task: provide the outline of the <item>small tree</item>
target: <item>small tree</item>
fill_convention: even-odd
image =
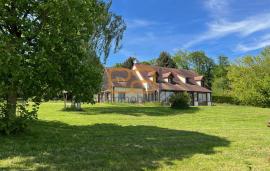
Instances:
[[[180,109],[184,109],[189,107],[190,106],[190,102],[191,100],[189,95],[187,94],[189,93],[184,92],[182,93],[178,93],[171,96],[170,96],[169,100],[171,107],[171,108]]]

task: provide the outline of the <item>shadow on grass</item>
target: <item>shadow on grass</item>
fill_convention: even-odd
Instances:
[[[144,107],[138,106],[122,106],[124,107],[118,106],[108,106],[104,107],[88,107],[84,108],[84,112],[79,113],[82,114],[90,115],[107,114],[119,114],[135,116],[141,116],[145,115],[152,116],[167,116],[171,115],[188,114],[195,113],[200,109],[197,107],[191,107],[187,109],[172,109],[169,107],[148,107],[142,106]]]
[[[73,126],[58,122],[52,122],[38,121],[33,124],[30,132],[26,134],[15,137],[1,137],[0,146],[0,161],[12,162],[7,166],[0,165],[0,169],[9,170],[17,169],[52,170],[130,170],[157,169],[161,167],[160,161],[166,165],[174,165],[173,160],[180,160],[191,157],[196,154],[215,154],[214,148],[217,147],[227,146],[231,143],[226,139],[197,132],[166,129],[153,126],[121,126],[113,124],[100,124],[89,126]]]

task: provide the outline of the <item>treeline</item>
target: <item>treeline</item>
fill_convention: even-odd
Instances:
[[[164,67],[179,68],[193,70],[205,77],[205,85],[213,91],[213,101],[221,103],[229,103],[251,105],[265,107],[270,107],[270,47],[263,50],[258,56],[246,56],[239,58],[234,61],[229,61],[229,58],[225,56],[219,56],[216,62],[209,57],[202,51],[195,51],[191,52],[187,51],[180,51],[172,55],[167,52],[161,52],[159,56],[149,61],[145,61],[140,63]],[[116,64],[115,67],[119,67],[132,68],[135,57],[129,57],[125,62]]]

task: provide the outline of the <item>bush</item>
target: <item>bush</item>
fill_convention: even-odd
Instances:
[[[212,101],[215,103],[223,103],[234,104],[235,103],[233,97],[229,96],[222,95],[224,96],[217,95],[213,95],[212,97]]]
[[[18,117],[13,119],[4,118],[0,119],[0,133],[5,135],[16,134],[22,132],[26,129],[28,125],[28,121],[22,117]]]
[[[212,98],[212,102],[216,103],[220,103],[235,104],[239,104],[239,102],[237,100],[230,96],[226,95],[213,95]]]
[[[188,108],[190,106],[190,102],[191,100],[189,95],[187,95],[189,94],[185,92],[183,93],[175,94],[170,97],[169,100],[171,108],[180,109]]]
[[[16,134],[24,131],[28,126],[30,121],[37,119],[37,115],[38,105],[34,105],[31,111],[28,110],[28,104],[22,105],[18,105],[17,112],[19,116],[13,118],[8,116],[7,112],[6,104],[4,103],[3,102],[0,106],[0,134],[8,135],[12,134]]]

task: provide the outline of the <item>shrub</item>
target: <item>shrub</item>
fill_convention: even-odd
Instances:
[[[3,102],[0,106],[0,134],[8,135],[12,134],[16,134],[22,132],[27,128],[30,121],[37,119],[37,112],[38,108],[37,105],[33,105],[33,107],[31,111],[28,110],[28,104],[20,105],[18,105],[17,112],[17,113],[19,116],[11,118],[12,117],[8,117],[7,113],[6,104],[4,103]]]
[[[184,93],[175,94],[170,97],[169,100],[171,108],[180,109],[188,108],[190,105],[190,95],[189,97],[188,93],[184,92]]]
[[[212,98],[212,102],[216,103],[220,103],[235,104],[239,104],[239,102],[237,102],[237,100],[230,96],[226,95],[213,95]]]

